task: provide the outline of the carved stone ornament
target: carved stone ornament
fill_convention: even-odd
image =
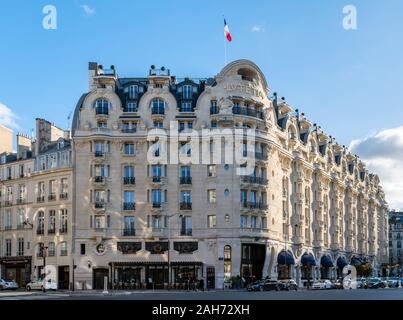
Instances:
[[[145,245],[146,250],[150,252],[152,254],[164,254],[168,249],[168,242],[146,242]]]
[[[141,242],[118,242],[117,245],[117,249],[124,254],[136,254],[138,250],[139,252],[141,249]]]
[[[230,100],[232,99],[226,98],[221,98],[219,101],[220,114],[224,115],[228,115],[232,114],[232,109],[234,105],[234,103]]]
[[[190,254],[198,250],[198,242],[193,241],[191,242],[174,242],[174,250],[178,251],[181,254]]]

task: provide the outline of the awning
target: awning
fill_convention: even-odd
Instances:
[[[305,266],[315,266],[316,264],[314,257],[310,254],[305,253],[302,257],[301,260],[301,264]]]
[[[199,262],[182,261],[175,261],[171,262],[171,265],[174,266],[202,266],[203,264],[202,262],[198,261]]]
[[[295,263],[294,259],[291,253],[287,251],[287,252],[283,250],[278,254],[277,263],[280,265],[294,265]]]
[[[351,260],[350,264],[354,266],[360,266],[364,263],[363,262],[360,258],[356,257],[352,257]]]
[[[336,263],[338,268],[342,270],[348,263],[347,263],[345,258],[344,257],[340,257],[337,259],[337,263]]]
[[[321,266],[325,268],[329,268],[333,267],[333,263],[331,259],[328,255],[324,255],[323,257],[322,255],[321,262]]]

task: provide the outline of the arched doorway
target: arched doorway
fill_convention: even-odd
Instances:
[[[343,256],[341,256],[337,259],[336,263],[337,267],[337,277],[340,278],[343,276],[343,268],[348,264],[346,260]]]
[[[295,265],[295,261],[293,257],[291,252],[289,251],[282,250],[278,255],[277,260],[277,266],[278,278],[279,280],[290,279],[292,278],[292,266]]]
[[[311,282],[312,282],[313,278],[312,274],[313,269],[316,265],[316,263],[315,259],[312,254],[306,253],[304,254],[303,254],[301,258],[301,262],[302,270],[301,269],[302,274],[301,279],[304,280]]]
[[[323,256],[322,257],[320,263],[321,279],[331,279],[332,277],[331,272],[333,267],[333,263],[330,257],[331,256],[325,255]]]

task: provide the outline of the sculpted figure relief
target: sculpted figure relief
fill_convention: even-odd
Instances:
[[[219,100],[220,114],[232,114],[232,108],[234,104],[229,98],[222,98]]]

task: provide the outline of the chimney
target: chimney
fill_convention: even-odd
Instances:
[[[18,133],[17,136],[17,153],[18,159],[20,159],[24,158],[28,151],[30,152],[32,149],[32,142],[29,136],[28,135],[24,135],[20,133]]]
[[[94,82],[94,77],[98,75],[98,64],[95,62],[89,62],[89,91],[96,89],[96,86]]]
[[[3,153],[12,153],[13,149],[13,131],[10,129],[1,125],[0,126],[0,154]]]

